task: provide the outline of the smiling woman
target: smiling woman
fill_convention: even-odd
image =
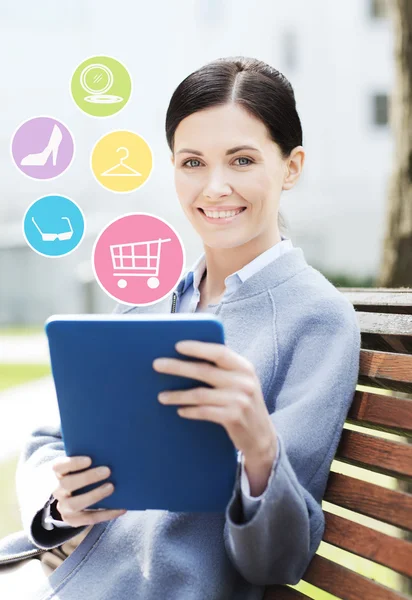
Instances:
[[[161,411],[175,405],[180,419],[213,421],[223,427],[240,455],[232,497],[224,513],[174,512],[161,510],[129,511],[123,514],[85,510],[110,492],[96,490],[71,497],[72,492],[96,481],[97,470],[80,468],[79,457],[64,457],[60,428],[44,426],[33,432],[24,450],[17,474],[19,499],[24,529],[20,536],[0,543],[0,584],[8,579],[7,564],[24,559],[58,565],[51,574],[44,572],[44,586],[36,589],[37,597],[50,597],[50,586],[65,600],[112,598],[116,600],[145,599],[262,600],[267,584],[298,584],[321,542],[325,524],[321,503],[330,469],[359,376],[360,331],[354,307],[321,273],[307,264],[303,251],[281,235],[279,224],[280,195],[298,182],[304,162],[302,131],[291,84],[278,70],[254,58],[237,57],[215,60],[187,76],[174,91],[166,115],[166,131],[179,201],[190,223],[202,239],[204,252],[182,278],[173,294],[155,305],[158,312],[197,312],[200,308],[219,316],[224,327],[225,345],[186,340],[175,348],[186,360],[169,357],[154,361],[153,370],[200,380],[209,386],[169,391],[165,399],[159,397],[159,423],[147,423],[147,427],[163,427]],[[118,305],[113,312],[123,314],[153,312],[153,306]],[[134,457],[129,456],[130,476],[136,478]],[[57,482],[50,478],[52,464],[59,477]]]
[[[171,161],[175,168],[175,185],[182,208],[194,228],[203,240],[207,270],[203,303],[222,294],[224,278],[281,240],[282,218],[278,211],[282,191],[290,189],[297,183],[304,164],[305,152],[302,146],[302,130],[291,85],[281,73],[263,62],[252,59],[234,59],[221,59],[206,65],[185,79],[174,92],[166,115],[166,134],[169,147],[172,152]]]

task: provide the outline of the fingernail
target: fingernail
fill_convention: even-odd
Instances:
[[[104,491],[108,491],[112,489],[113,489],[113,485],[110,483],[103,485],[103,487]]]
[[[100,467],[97,472],[98,476],[109,476],[110,474],[110,469],[106,467]]]
[[[168,359],[160,358],[153,360],[153,366],[156,367],[160,367],[164,366],[168,363]]]

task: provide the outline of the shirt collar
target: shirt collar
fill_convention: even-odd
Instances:
[[[283,246],[282,250],[288,250],[293,248],[292,241],[288,238],[281,236],[281,241],[271,247],[237,271],[231,274],[225,278],[225,287],[229,289],[233,280],[239,278],[242,283],[246,281],[256,270],[256,263],[258,260],[261,268],[272,262],[275,252],[279,250],[279,243]],[[182,282],[183,286],[179,293],[183,294],[190,285],[193,285],[194,289],[198,290],[201,281],[206,267],[205,253],[203,252],[198,258],[187,273]]]

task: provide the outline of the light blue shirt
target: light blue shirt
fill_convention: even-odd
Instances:
[[[283,254],[291,250],[293,247],[292,240],[282,237],[282,241],[272,246],[243,267],[225,278],[225,291],[221,301],[226,299],[245,281],[250,277]],[[204,252],[196,261],[186,276],[186,283],[183,289],[180,304],[178,308],[178,312],[195,312],[200,299],[199,285],[202,279],[206,267],[205,254]]]

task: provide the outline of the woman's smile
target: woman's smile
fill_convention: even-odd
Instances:
[[[225,224],[230,223],[236,219],[244,212],[247,210],[247,207],[242,207],[242,210],[236,214],[232,216],[224,217],[219,216],[219,211],[212,211],[208,214],[214,213],[214,217],[207,216],[203,209],[199,208],[198,209],[204,219],[208,222],[216,224]]]

